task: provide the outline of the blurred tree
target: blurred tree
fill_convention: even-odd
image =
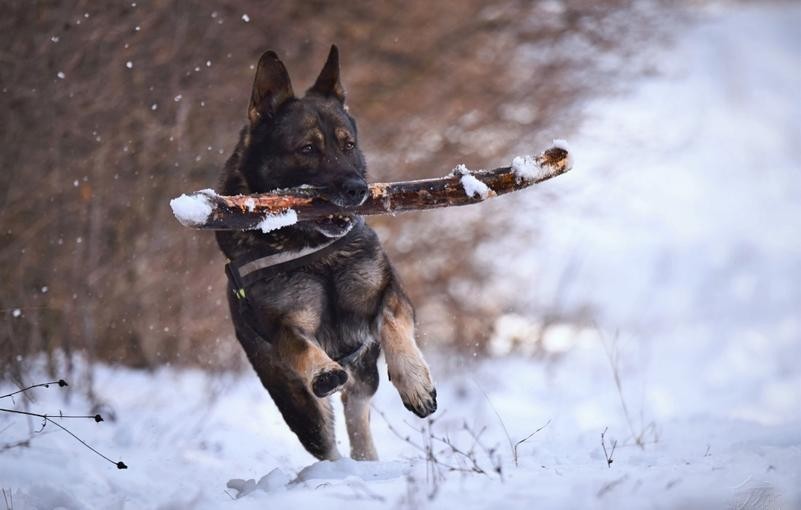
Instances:
[[[223,261],[210,233],[190,232],[171,218],[167,200],[182,192],[212,186],[243,125],[254,65],[263,50],[274,48],[286,62],[299,92],[315,76],[332,41],[342,49],[344,81],[374,179],[391,180],[441,175],[461,161],[474,168],[504,164],[516,153],[539,150],[574,126],[583,100],[611,90],[644,67],[635,57],[660,34],[656,24],[670,11],[671,2],[597,1],[421,1],[339,2],[177,1],[99,3],[77,1],[9,2],[0,21],[0,113],[3,117],[0,139],[0,240],[0,354],[5,376],[19,375],[20,364],[29,354],[83,351],[88,358],[148,367],[169,361],[218,368],[236,367],[243,361],[228,318],[224,297]],[[480,351],[496,315],[514,302],[514,296],[478,300],[488,275],[474,255],[482,243],[491,242],[505,216],[495,208],[492,215],[469,210],[416,213],[372,220],[417,304],[422,330],[430,341]]]

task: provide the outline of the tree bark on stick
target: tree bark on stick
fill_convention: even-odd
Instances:
[[[516,157],[511,166],[472,172],[460,165],[446,177],[389,183],[374,183],[370,185],[368,197],[360,206],[340,207],[319,196],[320,190],[312,187],[302,187],[251,195],[221,196],[210,190],[200,191],[174,199],[171,203],[175,216],[183,225],[198,229],[227,230],[246,230],[258,228],[266,217],[292,217],[287,224],[303,221],[319,220],[338,214],[375,215],[474,204],[492,197],[523,189],[571,170],[571,157],[565,145],[561,144],[546,150],[537,156]]]

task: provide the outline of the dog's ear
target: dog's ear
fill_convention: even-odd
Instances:
[[[284,102],[295,97],[287,70],[274,51],[267,51],[261,57],[257,67],[248,114],[251,126],[255,126],[261,119],[272,116]]]
[[[345,100],[345,92],[340,80],[339,52],[336,45],[332,45],[328,57],[324,66],[314,85],[306,93],[320,95],[324,97],[335,97],[340,103],[344,104]]]

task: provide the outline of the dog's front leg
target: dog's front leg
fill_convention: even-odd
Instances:
[[[437,409],[436,392],[428,367],[414,339],[414,312],[411,303],[396,286],[397,282],[391,282],[384,303],[380,341],[387,362],[389,378],[398,391],[406,408],[420,417],[425,417],[433,413]]]
[[[348,377],[339,365],[331,360],[305,331],[310,330],[288,319],[271,337],[272,341],[269,345],[260,338],[256,339],[249,336],[247,330],[237,329],[237,336],[254,368],[287,423],[307,450],[318,459],[333,460],[341,457],[336,445],[333,411],[329,398],[319,398],[339,389]]]
[[[318,398],[324,398],[342,388],[348,380],[348,374],[341,366],[330,358],[309,333],[296,325],[289,325],[278,343],[278,353],[280,357],[304,383],[309,390]]]

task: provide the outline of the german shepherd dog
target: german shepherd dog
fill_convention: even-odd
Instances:
[[[335,441],[332,408],[328,396],[340,390],[353,460],[376,460],[377,455],[370,431],[370,400],[378,388],[377,358],[383,350],[390,378],[406,407],[421,418],[436,411],[436,393],[428,366],[415,342],[414,311],[374,231],[357,216],[346,215],[319,221],[303,222],[265,233],[258,231],[217,231],[218,247],[230,259],[259,253],[288,255],[312,251],[337,239],[335,248],[305,264],[278,266],[276,271],[247,287],[248,314],[239,302],[235,286],[228,282],[229,305],[236,335],[259,377],[288,424],[307,451],[319,459],[333,460],[340,457]],[[316,186],[325,199],[344,207],[362,204],[368,193],[365,158],[359,148],[356,123],[345,106],[345,93],[340,78],[338,47],[332,46],[320,75],[302,98],[295,96],[286,68],[273,51],[264,52],[258,63],[248,113],[248,124],[241,130],[239,143],[225,166],[218,191],[227,195],[256,193],[304,185]]]

